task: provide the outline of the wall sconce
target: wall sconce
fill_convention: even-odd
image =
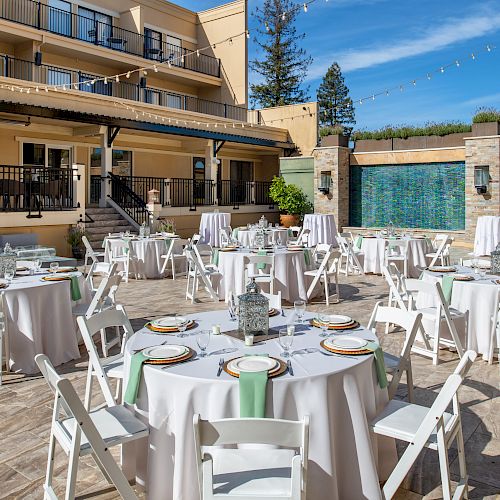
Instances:
[[[160,192],[157,190],[153,189],[148,191],[148,204],[156,204],[160,203]]]
[[[488,191],[489,181],[489,166],[475,166],[474,169],[474,184],[478,194],[484,194]]]
[[[331,185],[331,172],[327,171],[323,172],[321,172],[320,180],[320,184],[318,188],[319,191],[326,195],[327,194],[329,193]]]

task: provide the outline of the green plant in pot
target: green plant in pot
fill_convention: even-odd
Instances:
[[[304,214],[309,213],[313,211],[313,207],[303,190],[295,184],[287,184],[283,177],[279,177],[275,176],[271,184],[269,191],[270,197],[277,205],[280,212],[280,221],[283,226],[288,227],[298,225],[299,221],[303,219]]]
[[[75,259],[79,260],[83,259],[85,251],[84,250],[84,245],[82,239],[83,236],[86,236],[86,233],[83,227],[79,224],[78,224],[69,228],[66,238],[67,243],[71,246],[72,250],[72,254]]]

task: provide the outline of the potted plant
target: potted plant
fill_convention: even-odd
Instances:
[[[86,237],[86,232],[80,224],[78,224],[69,228],[66,238],[67,243],[71,246],[72,250],[72,254],[75,259],[80,260],[84,258],[84,247],[82,238],[85,234]]]
[[[290,227],[298,224],[303,217],[305,213],[312,212],[313,208],[302,189],[294,184],[287,184],[283,177],[279,177],[275,176],[271,184],[269,191],[270,197],[277,205],[280,212],[280,222],[285,227]]]

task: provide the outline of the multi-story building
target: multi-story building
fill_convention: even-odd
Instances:
[[[245,0],[239,0],[207,11],[196,13],[162,0],[0,0],[0,186],[2,193],[0,212],[0,233],[37,232],[41,243],[59,241],[58,251],[65,251],[64,235],[69,225],[85,219],[85,206],[111,204],[139,224],[146,216],[147,191],[157,189],[162,206],[161,215],[175,217],[179,231],[190,234],[197,228],[200,213],[218,206],[233,212],[235,224],[256,219],[256,212],[276,212],[268,197],[269,182],[279,169],[278,159],[296,148],[287,129],[265,125],[259,112],[248,113],[247,5]],[[286,118],[278,121],[274,112],[272,124],[286,125]]]

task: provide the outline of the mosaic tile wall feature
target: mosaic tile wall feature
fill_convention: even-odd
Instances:
[[[349,224],[355,227],[385,227],[391,220],[397,227],[436,229],[443,230],[465,230],[465,163],[461,162],[443,163],[367,166],[350,166],[350,204]]]

